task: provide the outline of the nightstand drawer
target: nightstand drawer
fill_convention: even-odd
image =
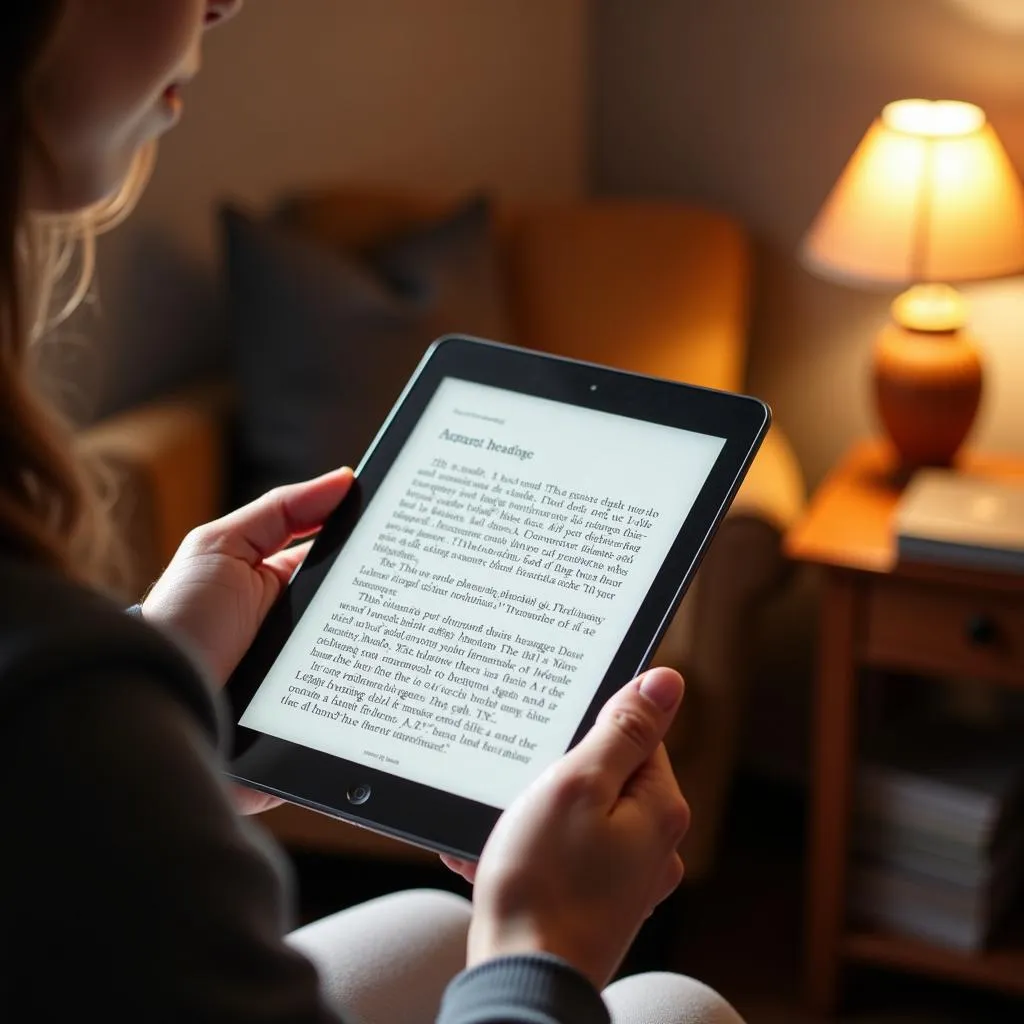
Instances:
[[[870,584],[865,617],[864,654],[868,662],[879,667],[936,673],[948,676],[973,676],[992,681],[1024,686],[1024,598],[889,579]]]

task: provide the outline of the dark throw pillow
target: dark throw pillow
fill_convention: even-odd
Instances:
[[[238,390],[232,502],[245,501],[278,484],[300,480],[359,460],[430,342],[444,333],[462,333],[511,342],[496,265],[489,203],[476,198],[446,217],[387,241],[362,256],[336,251],[272,220],[258,220],[231,206],[221,209],[233,372]]]
[[[420,306],[425,318],[424,327],[434,332],[432,338],[448,333],[468,334],[497,341],[512,342],[505,297],[498,268],[494,234],[492,205],[486,197],[476,197],[458,208],[448,217],[401,234],[370,251],[369,262],[399,293]]]

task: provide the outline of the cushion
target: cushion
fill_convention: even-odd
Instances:
[[[448,217],[405,232],[369,250],[369,262],[397,291],[418,304],[423,311],[426,325],[434,331],[434,337],[454,332],[502,341],[511,341],[505,296],[498,270],[491,203],[484,197],[477,197],[458,208]]]
[[[440,219],[394,237],[358,254],[335,250],[275,220],[258,219],[231,205],[221,210],[233,371],[239,392],[235,437],[233,502],[244,501],[278,484],[306,479],[342,464],[356,465],[431,341],[444,333],[461,333],[510,341],[493,241],[491,204],[484,198],[474,198]]]

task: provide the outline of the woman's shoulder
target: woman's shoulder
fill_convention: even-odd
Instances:
[[[216,709],[210,692],[190,659],[167,638],[126,612],[107,597],[72,582],[47,568],[0,556],[0,707],[8,700],[67,683],[77,678],[109,672],[139,676],[158,682],[197,716],[211,735],[217,732]]]

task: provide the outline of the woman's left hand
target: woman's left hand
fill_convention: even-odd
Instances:
[[[169,565],[145,599],[142,608],[144,620],[180,639],[204,664],[215,686],[223,686],[252,642],[261,623],[309,549],[308,544],[288,547],[294,541],[314,534],[347,493],[354,477],[350,469],[344,468],[307,482],[281,487],[218,520],[193,530],[184,540]],[[264,810],[280,801],[243,789],[238,804],[244,814]]]

